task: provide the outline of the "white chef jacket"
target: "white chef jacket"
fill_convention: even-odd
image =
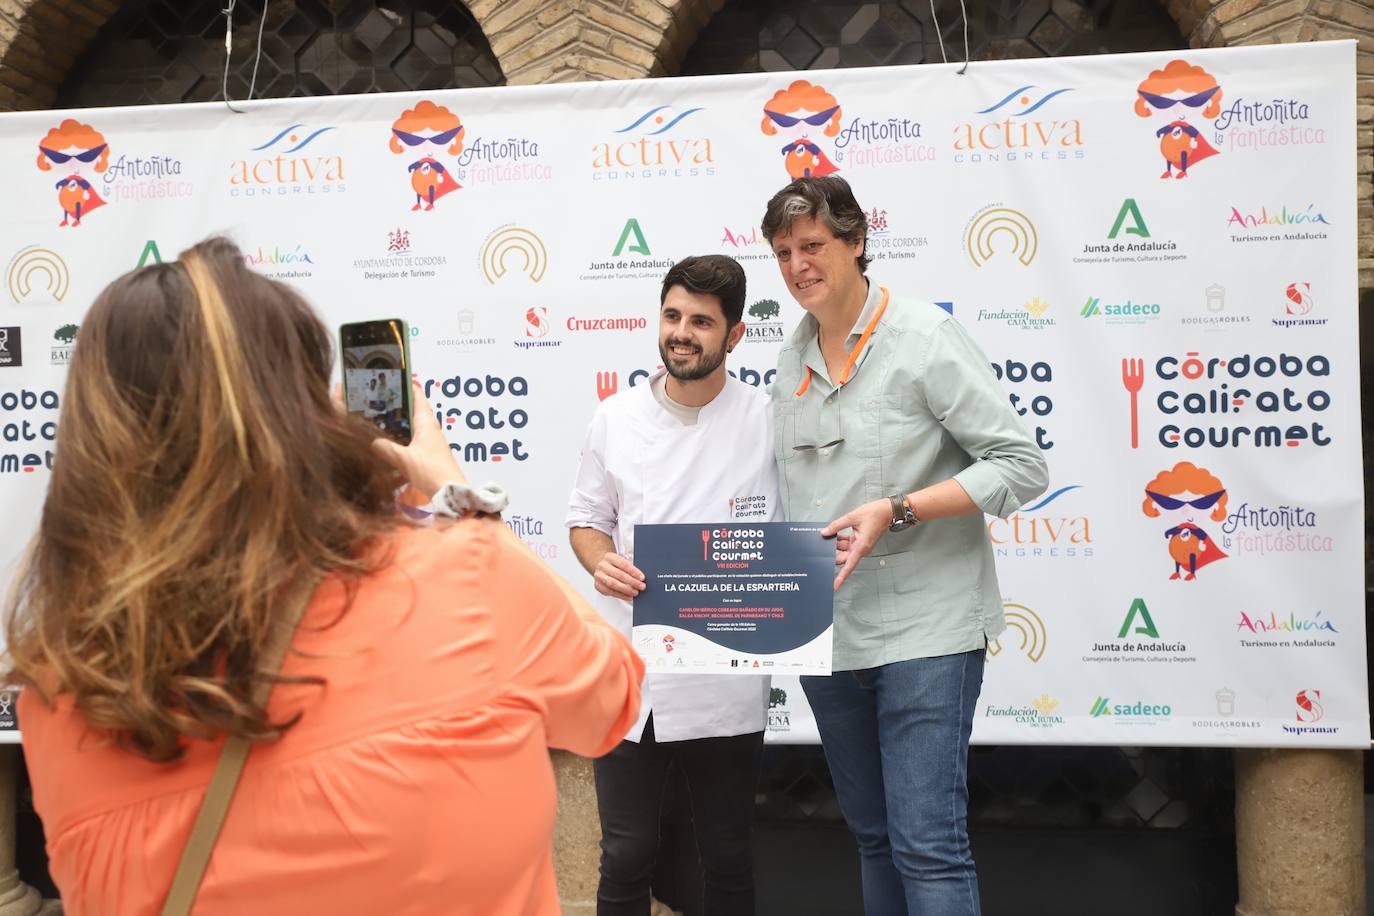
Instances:
[[[767,393],[729,376],[722,392],[700,409],[696,425],[685,425],[659,405],[651,390],[653,378],[603,400],[591,422],[570,501],[566,526],[592,528],[611,536],[617,552],[633,562],[635,524],[709,524],[734,522],[736,499],[751,512],[747,521],[782,521],[773,449],[772,414]],[[684,675],[648,674],[643,685],[640,717],[625,737],[637,743],[652,710],[656,742],[746,734],[764,730],[770,680],[766,675]],[[633,605],[627,601],[593,593],[593,603],[605,619],[630,637]],[[764,497],[762,515],[753,514],[759,502],[746,497]]]

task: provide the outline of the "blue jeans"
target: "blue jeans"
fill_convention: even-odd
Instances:
[[[984,649],[954,655],[915,659],[862,670],[836,672],[830,677],[802,677],[803,688],[815,715],[842,812],[859,845],[865,916],[981,916],[977,877],[967,837],[967,755],[973,717],[984,671]]]

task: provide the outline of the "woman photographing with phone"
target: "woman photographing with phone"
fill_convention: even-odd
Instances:
[[[87,313],[70,367],[48,500],[6,623],[11,677],[27,686],[19,703],[36,807],[45,824],[51,871],[69,914],[186,912],[163,907],[223,749],[252,744],[202,878],[183,863],[177,893],[189,882],[196,914],[379,913],[547,914],[559,912],[550,852],[555,799],[548,745],[595,757],[613,747],[637,714],[642,665],[629,645],[520,544],[499,520],[500,492],[469,488],[419,390],[410,445],[378,440],[370,424],[335,407],[329,396],[333,346],[327,330],[291,288],[252,273],[233,244],[211,239],[169,263],[142,268],[111,283]],[[440,523],[417,528],[396,511],[395,491],[405,482],[428,498]]]

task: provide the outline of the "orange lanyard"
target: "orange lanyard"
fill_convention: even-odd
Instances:
[[[838,377],[837,388],[843,386],[847,381],[865,345],[871,336],[878,322],[884,313],[889,301],[889,291],[884,287],[880,287],[882,297],[878,308],[862,333],[859,340],[850,353],[846,364]],[[813,374],[810,367],[806,365],[806,376],[794,395],[800,397],[808,390]]]

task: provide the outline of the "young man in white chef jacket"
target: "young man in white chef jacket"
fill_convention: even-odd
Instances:
[[[659,354],[664,367],[647,381],[604,399],[592,419],[566,519],[574,552],[594,580],[602,615],[630,636],[632,599],[644,588],[644,576],[634,564],[634,525],[673,523],[706,524],[733,522],[736,507],[748,507],[750,521],[780,521],[770,402],[765,392],[727,374],[725,359],[744,337],[745,274],[739,263],[723,255],[690,257],[671,267],[661,286]],[[715,916],[755,913],[751,842],[752,811],[761,761],[769,683],[768,676],[649,674],[644,685],[640,718],[618,747],[593,763],[603,836],[597,916],[648,916],[651,878],[659,841],[659,815],[668,767],[676,762],[688,784],[697,842],[705,874],[704,911]]]

